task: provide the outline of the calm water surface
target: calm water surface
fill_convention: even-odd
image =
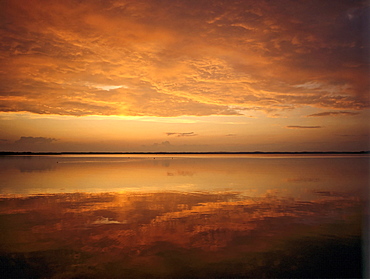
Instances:
[[[368,221],[369,157],[365,155],[326,156],[222,155],[94,155],[57,156],[0,156],[0,269],[5,278],[360,278],[368,275]]]

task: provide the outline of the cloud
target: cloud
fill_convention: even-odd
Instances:
[[[313,1],[307,2],[285,0],[274,3],[250,0],[229,2],[220,0],[210,1],[180,1],[175,4],[172,0],[154,1],[82,1],[77,3],[71,0],[61,2],[36,0],[29,6],[26,1],[7,1],[3,8],[3,22],[1,36],[2,47],[0,53],[3,61],[0,67],[0,110],[6,112],[25,112],[81,116],[89,115],[173,116],[196,115],[242,115],[245,109],[261,110],[268,113],[308,106],[329,109],[365,109],[370,107],[368,92],[369,84],[367,63],[369,51],[369,41],[363,36],[369,32],[366,20],[369,8],[360,1],[340,1],[334,5],[326,1]]]
[[[99,216],[96,221],[95,221],[91,223],[95,225],[99,225],[116,224],[125,224],[128,222],[126,221],[125,220],[120,222],[121,221],[112,220],[109,218],[101,216]]]
[[[286,128],[295,129],[313,129],[322,128],[322,126],[286,126]]]
[[[122,85],[106,85],[100,84],[86,83],[86,85],[91,87],[107,91],[113,90],[121,88],[128,88],[128,86]]]
[[[157,143],[157,142],[150,145],[141,145],[141,150],[151,152],[155,152],[162,151],[164,152],[173,151],[178,147],[174,145],[173,145],[168,141],[162,141],[164,142]]]
[[[28,137],[22,136],[19,140],[15,141],[14,144],[19,145],[38,145],[49,144],[55,141],[57,141],[58,140],[54,138],[38,137]]]
[[[352,116],[360,114],[356,112],[340,111],[332,111],[330,112],[325,112],[312,114],[307,116],[308,117],[314,117],[331,116],[338,116],[345,115]]]
[[[183,171],[179,170],[176,172],[167,172],[167,176],[193,176],[195,172],[191,171]]]
[[[196,136],[199,134],[195,134],[194,132],[192,132],[178,133],[170,132],[165,133],[168,135],[166,136],[170,136],[185,137]]]
[[[172,146],[170,142],[168,141],[163,141],[165,142],[158,143],[154,143],[153,146],[162,146],[167,147]]]

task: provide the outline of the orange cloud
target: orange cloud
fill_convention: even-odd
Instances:
[[[358,115],[359,113],[344,111],[332,111],[330,112],[325,112],[312,114],[307,116],[308,117],[313,117],[330,116],[343,116],[347,115],[349,116]]]
[[[25,1],[6,1],[2,14],[4,24],[0,33],[2,44],[0,53],[2,61],[1,72],[0,109],[5,112],[24,111],[42,114],[82,115],[147,115],[151,116],[210,115],[241,115],[246,108],[268,112],[293,109],[303,106],[343,109],[365,109],[369,107],[368,90],[369,86],[367,61],[368,53],[368,43],[362,36],[368,32],[365,22],[368,7],[360,2],[342,2],[331,5],[317,0],[309,4],[293,1],[273,3],[249,1],[231,2],[218,0],[206,3],[162,1],[124,1],[82,2],[68,1],[59,2],[36,0],[30,5]]]

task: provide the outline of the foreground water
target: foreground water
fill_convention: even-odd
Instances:
[[[360,278],[368,275],[368,217],[369,155],[282,156],[270,155],[161,155],[135,155],[65,156],[0,156],[0,268],[3,278]]]

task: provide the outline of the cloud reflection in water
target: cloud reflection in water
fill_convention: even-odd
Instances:
[[[361,201],[356,197],[343,194],[326,195],[318,191],[319,198],[309,201],[303,201],[292,198],[282,198],[269,194],[259,197],[248,197],[236,192],[190,192],[83,193],[42,195],[23,197],[3,197],[0,204],[1,250],[2,265],[8,267],[8,273],[15,275],[19,272],[24,272],[36,278],[75,278],[84,276],[88,278],[142,278],[159,277],[163,278],[196,277],[212,278],[225,276],[232,277],[344,277],[361,276]]]

